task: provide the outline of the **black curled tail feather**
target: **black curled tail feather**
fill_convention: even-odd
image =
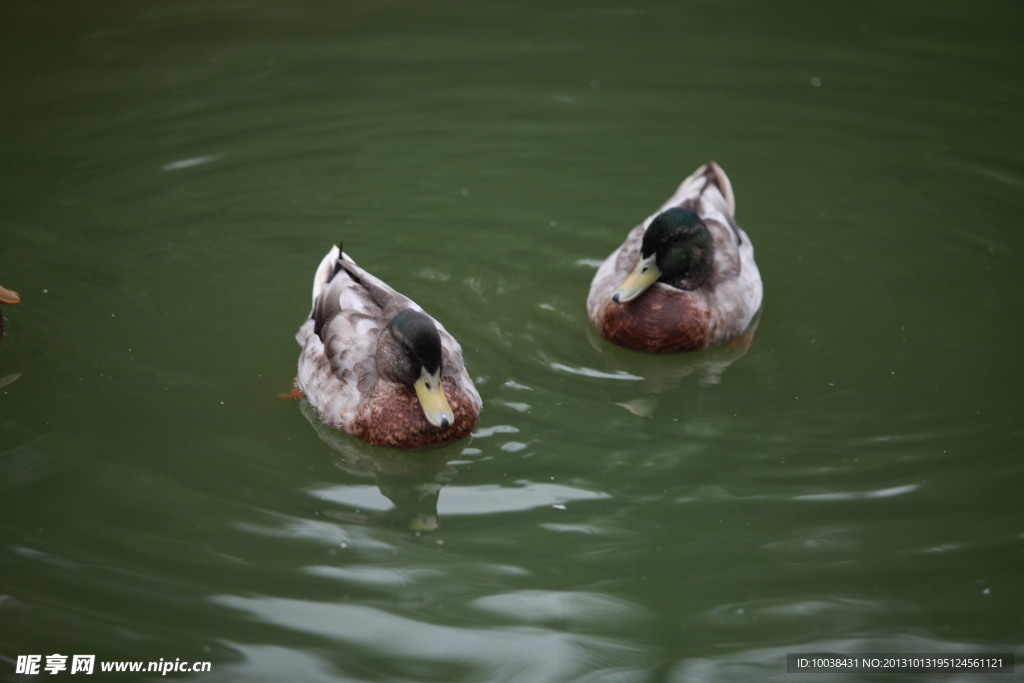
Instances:
[[[342,264],[344,257],[344,251],[343,240],[339,240],[337,245],[339,252],[338,258],[335,262],[332,274],[328,280],[328,284],[335,277],[342,268]]]

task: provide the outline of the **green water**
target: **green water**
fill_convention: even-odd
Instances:
[[[761,3],[752,1],[623,3],[126,2],[101,3],[5,3],[0,24],[0,282],[19,291],[0,354],[0,680],[483,681],[1009,680],[1013,675],[882,676],[786,674],[788,652],[1024,653],[1024,527],[1020,358],[1024,203],[1024,9],[1016,2]],[[277,397],[291,385],[314,267],[339,238],[362,265],[423,305],[457,336],[486,405],[473,438],[425,455],[399,456],[323,430],[299,403]],[[597,264],[692,171],[710,158],[727,170],[765,282],[765,303],[751,348],[657,358],[610,347],[589,331],[583,302]],[[14,675],[18,655],[56,653],[119,660],[210,661],[210,673]]]

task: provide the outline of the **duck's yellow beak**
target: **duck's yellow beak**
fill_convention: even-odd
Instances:
[[[22,297],[17,296],[17,292],[8,289],[2,285],[0,285],[0,303],[19,303],[22,301]]]
[[[641,294],[660,278],[661,272],[655,263],[657,255],[653,254],[646,258],[641,258],[634,269],[611,295],[613,301],[620,303],[628,302]]]
[[[5,304],[18,304],[20,301],[20,296],[14,291],[0,285],[0,303]]]
[[[442,386],[439,371],[435,373],[429,373],[423,367],[420,377],[414,382],[414,388],[419,402],[426,418],[432,425],[444,429],[452,425],[454,421],[453,413]]]

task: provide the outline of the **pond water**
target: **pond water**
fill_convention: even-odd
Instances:
[[[301,0],[9,4],[0,23],[3,150],[0,160],[0,283],[19,291],[0,349],[0,678],[31,681],[51,676],[15,674],[20,655],[95,654],[97,663],[124,660],[210,662],[209,673],[170,672],[167,681],[787,681],[786,653],[1024,653],[1024,530],[1021,398],[1024,130],[1023,5],[999,0],[859,3],[672,2],[366,3]],[[341,239],[359,263],[423,305],[459,339],[486,406],[472,438],[411,456],[375,448],[323,428],[303,403],[277,397],[291,386],[314,268],[330,245]],[[653,357],[612,347],[589,330],[583,303],[596,265],[696,167],[713,158],[729,173],[765,284],[765,302],[750,348]],[[822,674],[797,680],[879,680],[865,674]],[[942,680],[1007,680],[1014,675],[958,673]],[[164,680],[160,674],[118,673],[108,680]]]

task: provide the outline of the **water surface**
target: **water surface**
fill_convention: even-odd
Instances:
[[[690,681],[785,680],[787,652],[1022,652],[1024,593],[1020,377],[1024,87],[1019,38],[1024,13],[1015,2],[896,2],[844,7],[797,1],[784,13],[757,2],[519,3],[213,2],[11,5],[0,28],[3,146],[0,162],[0,282],[21,292],[0,348],[0,676],[12,677],[18,654],[95,654],[99,660],[209,660],[211,673],[169,675],[180,680]],[[284,400],[299,352],[292,336],[308,311],[312,272],[331,243],[341,239],[361,264],[419,302],[459,338],[486,407],[471,440],[411,457],[377,449],[324,429],[301,403]],[[697,166],[712,157],[728,171],[766,284],[765,304],[750,347],[658,358],[611,347],[588,330],[583,301],[596,265]]]

